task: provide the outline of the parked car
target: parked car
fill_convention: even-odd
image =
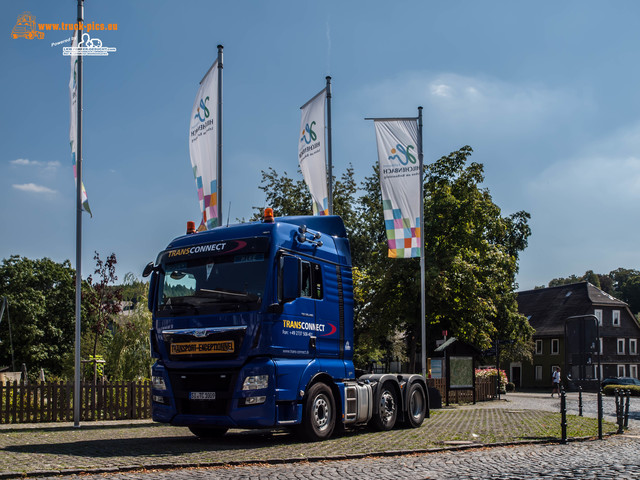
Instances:
[[[606,379],[602,381],[602,386],[603,388],[608,385],[633,385],[640,386],[640,380],[630,377],[611,377]]]

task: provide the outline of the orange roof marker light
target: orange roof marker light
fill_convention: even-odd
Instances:
[[[263,223],[272,223],[274,222],[274,218],[273,209],[271,208],[265,208],[264,211],[263,219]]]
[[[187,224],[187,229],[186,234],[192,234],[196,233],[195,222],[192,221],[188,221]]]

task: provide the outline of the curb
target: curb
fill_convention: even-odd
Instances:
[[[8,479],[38,477],[52,477],[64,475],[89,475],[152,471],[166,471],[187,468],[211,468],[246,467],[262,465],[274,465],[312,463],[353,460],[372,458],[431,454],[445,452],[451,452],[487,448],[494,448],[527,445],[544,445],[563,444],[562,439],[528,440],[482,444],[459,445],[412,450],[398,450],[357,454],[346,454],[321,457],[293,458],[241,461],[189,463],[164,463],[122,466],[118,467],[105,467],[34,471],[26,472],[8,472],[0,473],[0,479]],[[568,438],[566,442],[583,442],[597,440],[597,436]],[[613,436],[617,434],[605,433],[603,437]]]

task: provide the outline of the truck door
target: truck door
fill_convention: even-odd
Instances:
[[[293,259],[298,270],[297,279],[286,271],[282,277],[282,282],[298,282],[295,298],[284,298],[279,326],[276,326],[274,346],[288,357],[294,356],[311,357],[315,356],[315,350],[312,339],[315,335],[316,302],[313,298],[312,285],[310,271],[310,263],[290,254],[282,257],[281,265],[283,269],[292,269],[288,264],[293,264]],[[281,291],[286,292],[292,285],[282,285]],[[291,292],[289,296],[294,297]]]
[[[342,358],[343,354],[344,326],[343,318],[344,304],[342,297],[342,282],[338,268],[332,265],[323,264],[322,267],[324,276],[320,276],[320,265],[317,266],[318,270],[317,274],[320,278],[321,286],[321,295],[317,301],[316,310],[316,320],[317,330],[316,351],[318,357],[327,358]]]

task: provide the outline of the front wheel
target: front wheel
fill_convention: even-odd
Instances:
[[[376,397],[377,407],[377,413],[375,413],[372,420],[372,424],[377,430],[384,431],[391,430],[395,425],[398,413],[398,399],[396,391],[390,382],[385,382],[380,388]]]
[[[322,383],[315,383],[309,390],[304,405],[301,433],[307,440],[314,441],[324,440],[331,436],[335,427],[336,419],[336,411],[334,398],[330,388],[326,385]]]

